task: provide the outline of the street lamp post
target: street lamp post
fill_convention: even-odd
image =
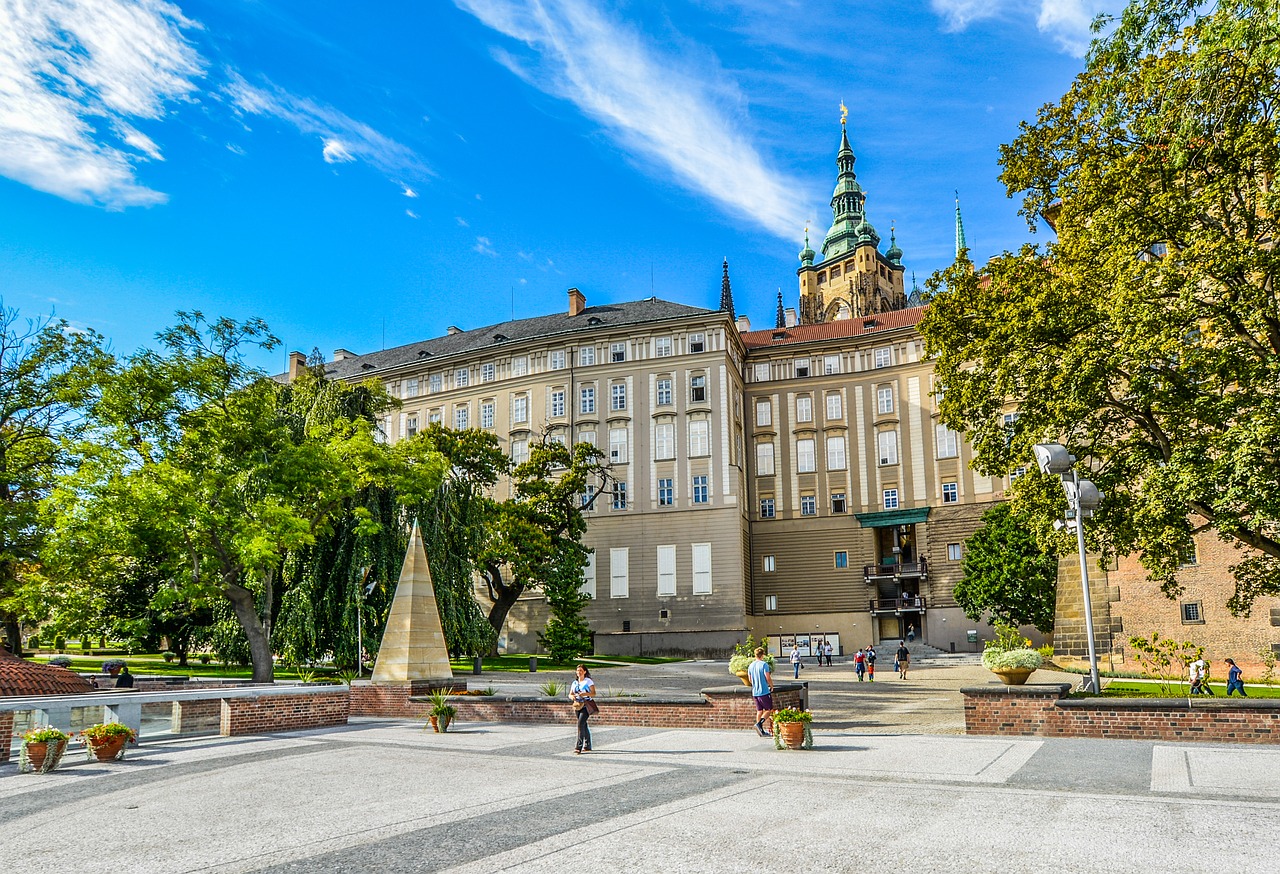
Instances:
[[[1074,525],[1076,531],[1079,563],[1082,585],[1087,642],[1090,668],[1090,691],[1097,693],[1101,689],[1099,675],[1083,528],[1083,520],[1091,517],[1104,496],[1090,480],[1081,480],[1074,466],[1077,460],[1061,443],[1035,444],[1033,450],[1038,466],[1043,473],[1059,476],[1068,501],[1067,526]],[[1059,522],[1055,522],[1055,527],[1061,527]]]

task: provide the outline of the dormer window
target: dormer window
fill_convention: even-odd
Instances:
[[[506,334],[498,333],[494,335],[494,341],[499,343],[506,342],[509,338]]]

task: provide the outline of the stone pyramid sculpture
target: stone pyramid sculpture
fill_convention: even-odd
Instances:
[[[453,676],[422,537],[418,526],[415,522],[372,675],[373,684],[412,684],[428,681],[450,680]]]

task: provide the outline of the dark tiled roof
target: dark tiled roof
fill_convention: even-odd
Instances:
[[[745,332],[741,336],[748,351],[764,348],[819,341],[848,338],[916,325],[923,317],[927,308],[923,306],[892,311],[871,316],[786,328]]]
[[[19,658],[0,647],[0,697],[56,695],[76,694],[91,691],[92,687],[90,683],[66,668],[32,663]]]
[[[500,354],[504,347],[520,341],[637,325],[687,316],[714,314],[718,312],[653,298],[637,301],[586,307],[577,315],[571,316],[566,312],[504,322],[342,360],[326,362],[326,375],[337,380],[376,374],[398,366],[417,362],[429,366],[432,361],[454,355],[484,351]]]

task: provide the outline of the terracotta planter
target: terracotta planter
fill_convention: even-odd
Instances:
[[[1003,684],[1008,685],[1024,685],[1035,669],[1017,668],[1009,668],[1007,669],[993,669],[992,672],[998,676]]]
[[[99,762],[110,761],[120,757],[128,740],[128,735],[112,735],[99,740],[86,739],[91,750]]]
[[[25,747],[27,757],[33,772],[40,773],[55,770],[60,762],[61,757],[65,749],[67,740],[47,742],[28,742]]]
[[[434,730],[439,733],[443,733],[447,732],[452,719],[451,715],[441,714],[440,715],[431,717]]]
[[[751,681],[747,671],[743,670],[734,672],[734,675],[740,678],[744,685],[751,686]]]
[[[778,728],[781,738],[788,749],[801,749],[804,741],[804,723],[798,722],[791,722],[789,723],[779,723]]]

